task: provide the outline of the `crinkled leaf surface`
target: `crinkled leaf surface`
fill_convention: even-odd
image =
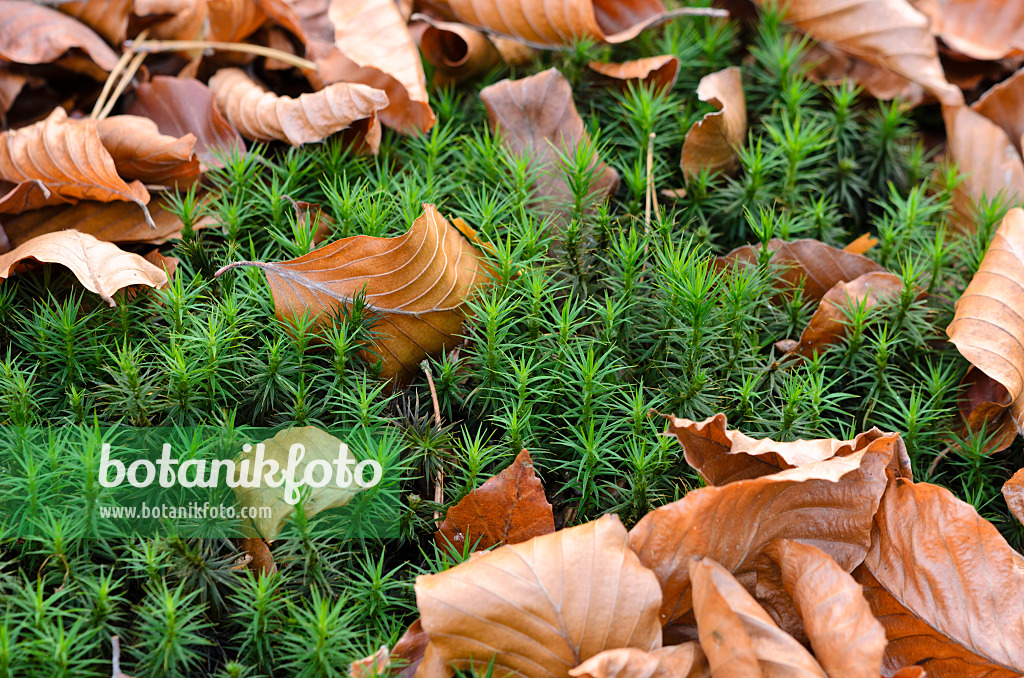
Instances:
[[[717,111],[705,114],[702,120],[695,122],[686,135],[681,156],[681,167],[688,180],[706,169],[713,174],[732,171],[737,165],[736,149],[746,143],[747,131],[747,116],[745,98],[743,91],[741,72],[738,67],[730,67],[703,77],[697,88],[698,98],[715,106]]]

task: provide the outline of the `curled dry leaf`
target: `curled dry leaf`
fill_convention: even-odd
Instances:
[[[365,289],[366,309],[380,318],[376,330],[384,335],[377,343],[384,362],[381,377],[403,383],[410,381],[424,357],[438,353],[459,343],[464,319],[463,305],[476,286],[486,283],[488,267],[477,250],[429,204],[425,204],[423,213],[403,236],[392,238],[354,236],[337,241],[294,260],[276,263],[242,262],[222,268],[216,275],[236,266],[256,266],[264,270],[271,288],[278,317],[284,319],[309,311],[319,325],[330,324],[332,314],[351,304],[353,297]]]
[[[151,38],[174,40],[193,40],[203,38],[202,31],[207,18],[208,8],[207,0],[134,0],[134,13],[141,18],[146,18]]]
[[[878,678],[886,645],[885,631],[873,615],[859,584],[827,555],[813,546],[789,540],[781,540],[769,546],[766,553],[784,589],[801,620],[815,657],[830,678]],[[761,572],[758,577],[758,597],[761,598]]]
[[[577,667],[568,672],[574,678],[696,678],[709,675],[707,660],[698,643],[691,642],[664,647],[649,652],[635,648],[619,648],[606,650],[590,658]]]
[[[876,439],[861,451],[760,477],[692,491],[682,499],[648,513],[630,532],[630,544],[642,563],[654,571],[662,585],[664,600],[660,616],[665,624],[681,621],[693,610],[687,569],[690,558],[697,555],[714,559],[739,577],[753,577],[755,562],[767,545],[776,539],[789,538],[818,546],[848,571],[861,562],[870,543],[870,524],[886,482],[884,469],[898,451],[896,434]]]
[[[1018,432],[1024,430],[1024,328],[1024,225],[1024,210],[1015,207],[1007,213],[976,273],[955,306],[955,317],[946,330],[949,339],[969,362],[1004,388],[1008,396],[1008,407]]]
[[[929,19],[905,0],[791,0],[787,4],[787,21],[819,42],[829,43],[834,49],[891,71],[920,85],[946,106],[963,105],[963,96],[959,89],[947,82],[938,55],[936,44],[931,32]],[[766,0],[755,0],[759,4],[765,4]]]
[[[159,75],[135,88],[135,100],[127,112],[132,115],[142,116],[152,120],[162,134],[178,137],[193,134],[196,140],[193,150],[205,166],[223,166],[217,156],[223,157],[245,152],[244,143],[238,133],[217,109],[214,95],[204,84],[193,78],[175,78]]]
[[[878,239],[871,236],[870,233],[864,233],[852,242],[846,245],[842,251],[854,254],[858,254],[862,255],[874,248],[878,243]]]
[[[680,165],[687,179],[694,177],[704,170],[709,170],[712,174],[731,171],[738,165],[735,149],[745,144],[747,133],[747,114],[741,72],[738,67],[730,67],[703,77],[698,85],[697,94],[700,100],[712,104],[718,111],[708,113],[687,132],[683,147]]]
[[[826,43],[816,43],[809,48],[803,59],[804,63],[810,66],[808,77],[817,82],[838,85],[845,78],[857,84],[872,96],[880,100],[900,99],[904,103],[911,106],[920,105],[927,94],[921,85],[887,69],[882,69],[871,63],[843,53]]]
[[[82,201],[75,205],[47,207],[18,214],[5,219],[4,223],[12,243],[16,246],[40,235],[57,231],[72,229],[91,235],[102,241],[118,243],[146,243],[159,245],[172,239],[180,238],[183,225],[176,215],[165,207],[169,206],[165,197],[158,196],[150,202],[153,219],[153,228],[146,222],[143,215],[136,205],[122,202],[100,203],[92,201]],[[192,225],[195,230],[211,227],[215,223],[211,216],[205,215]]]
[[[894,478],[885,492],[874,520],[871,550],[853,576],[862,584],[873,612],[885,628],[889,641],[885,655],[883,676],[914,663],[935,676],[985,676],[991,678],[1010,678],[1024,672],[1024,559],[1009,546],[995,527],[969,506],[941,487]]]
[[[356,83],[335,83],[315,93],[302,94],[297,99],[268,92],[240,69],[228,68],[219,71],[210,78],[209,85],[215,95],[217,106],[232,124],[247,138],[266,141],[279,140],[298,146],[306,143],[317,142],[362,120],[368,120],[371,128],[377,125],[376,112],[387,106],[387,95],[382,91]]]
[[[0,62],[0,127],[7,127],[6,115],[12,106],[28,80],[27,76],[10,68],[7,64]]]
[[[452,83],[459,82],[483,74],[503,61],[501,55],[484,33],[459,23],[439,21],[423,15],[416,15],[426,22],[419,40],[419,45],[424,57],[435,67],[435,83],[443,86]]]
[[[640,83],[659,91],[671,90],[677,79],[679,68],[678,58],[673,55],[661,55],[620,63],[606,63],[594,61],[590,62],[588,66],[591,70],[608,80],[612,81],[621,89],[626,90],[631,83],[635,85]]]
[[[810,357],[816,352],[820,352],[845,338],[849,327],[849,318],[855,309],[869,310],[882,302],[896,298],[904,288],[900,276],[884,271],[865,274],[850,282],[839,282],[822,298],[818,308],[802,332],[798,346],[790,352],[805,357]]]
[[[946,0],[937,4],[933,29],[947,45],[957,52],[973,59],[986,60],[995,60],[1024,53],[1024,4],[1003,0]]]
[[[391,675],[395,678],[412,678],[423,659],[429,639],[422,627],[421,621],[417,618],[410,626],[392,649],[389,656],[389,666],[394,667]]]
[[[894,446],[893,460],[901,471],[909,476],[910,462],[903,442],[895,433],[884,433],[876,428],[858,435],[852,440],[823,439],[777,442],[769,438],[754,439],[736,430],[729,430],[725,414],[718,414],[701,422],[670,416],[664,417],[669,421],[668,434],[674,435],[683,448],[686,461],[709,485],[718,486],[758,477],[840,456],[846,456],[865,449],[879,439],[891,439]]]
[[[803,279],[803,298],[820,300],[839,282],[851,281],[867,273],[885,271],[881,265],[859,254],[835,248],[813,239],[790,241],[771,239],[766,246],[773,253],[768,263],[784,267],[778,278],[786,282],[789,287],[797,287]],[[755,264],[758,260],[759,246],[744,245],[733,250],[717,261],[719,268],[728,268],[738,263]]]
[[[1024,108],[1024,69],[1021,69],[1005,80],[996,84],[974,103],[971,108],[999,126],[1006,134],[1019,153],[1022,149],[1022,135],[1024,135],[1024,117],[1021,113]]]
[[[496,545],[519,543],[555,530],[551,504],[546,499],[542,485],[535,473],[529,452],[524,448],[510,466],[469,493],[456,505],[448,509],[446,517],[439,527],[434,539],[442,550],[453,549],[461,554],[467,542],[476,550],[486,549]]]
[[[460,21],[488,32],[500,34],[537,47],[569,45],[576,39],[587,38],[600,42],[617,43],[631,39],[647,28],[662,22],[686,10],[666,12],[661,0],[533,0],[523,2],[518,0],[448,0],[447,5]],[[719,16],[727,16],[723,11]]]
[[[376,653],[367,657],[351,662],[349,666],[349,675],[353,678],[373,678],[377,676],[385,676],[390,663],[389,651],[386,645],[382,645]]]
[[[268,576],[277,572],[276,563],[271,552],[268,544],[264,539],[257,537],[245,538],[242,541],[242,551],[250,557],[245,567],[257,573]]]
[[[127,179],[136,179],[149,184],[163,184],[186,188],[199,179],[200,171],[199,162],[193,151],[195,136],[189,133],[179,137],[161,134],[156,123],[148,118],[130,115],[120,115],[106,118],[97,122],[97,130],[101,141],[113,159],[118,174]]]
[[[709,558],[694,557],[689,561],[689,575],[693,588],[693,605],[702,649],[706,655],[713,676],[755,677],[760,676],[789,676],[794,678],[825,677],[825,672],[812,656],[800,643],[777,626],[767,613],[726,568]]]
[[[1012,514],[1016,517],[1018,521],[1024,524],[1024,469],[1020,469],[1008,480],[1004,484],[1001,491],[1005,501]]]
[[[91,28],[102,36],[110,43],[114,45],[121,45],[126,38],[129,20],[132,14],[133,0],[80,0],[81,1],[59,3],[55,8],[66,14],[74,17]]]
[[[119,57],[102,39],[86,25],[73,18],[53,9],[34,3],[15,0],[0,0],[0,51],[0,59],[19,64],[40,64],[56,62],[73,49],[81,50],[88,56],[94,66],[85,69],[88,74],[102,80],[116,65]]]
[[[79,199],[89,199],[103,202],[130,201],[140,205],[148,222],[153,223],[145,206],[151,198],[144,186],[137,181],[127,184],[118,176],[114,161],[100,139],[96,122],[91,120],[69,120],[63,108],[58,107],[45,120],[27,127],[0,134],[0,180],[14,183],[16,187],[0,199],[0,213],[16,213],[46,205],[75,202]]]
[[[544,210],[556,214],[565,214],[566,205],[573,205],[572,193],[560,171],[559,154],[571,154],[578,145],[589,142],[589,137],[573,101],[571,86],[562,74],[555,69],[549,69],[535,75],[517,80],[504,80],[481,90],[480,96],[485,105],[491,127],[513,153],[528,155],[537,174],[534,192],[535,197],[544,203]],[[619,180],[616,171],[602,163],[593,168],[595,178],[589,198],[601,202],[615,191]]]
[[[997,381],[975,367],[971,366],[960,383],[958,397],[958,410],[961,418],[962,428],[956,432],[963,438],[971,432],[979,433],[984,429],[986,437],[986,449],[991,454],[1002,450],[1010,446],[1018,435],[1018,429],[1011,408],[1013,401],[1007,389]]]
[[[657,618],[662,596],[655,575],[642,566],[627,544],[627,532],[616,515],[606,515],[598,520],[488,552],[441,573],[417,577],[415,588],[422,626],[430,638],[427,654],[416,675],[420,678],[452,675],[449,667],[486,670],[494,653],[494,676],[514,672],[529,678],[568,678],[570,670],[606,649],[632,647],[649,651],[661,647],[661,626]]]
[[[30,258],[40,262],[60,264],[70,269],[85,288],[100,295],[111,306],[115,306],[113,295],[118,291],[132,285],[142,285],[158,288],[167,283],[167,276],[163,271],[136,254],[123,251],[113,244],[101,241],[90,235],[71,230],[66,230],[39,236],[0,256],[0,282],[15,273],[16,265]]]

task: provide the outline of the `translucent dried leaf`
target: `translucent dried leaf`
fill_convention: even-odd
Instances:
[[[606,650],[590,658],[577,667],[568,672],[574,678],[697,678],[710,675],[707,660],[698,643],[688,642],[657,649],[649,652],[635,648],[619,648]]]
[[[71,49],[81,49],[95,64],[98,71],[92,75],[103,77],[103,73],[112,70],[118,60],[118,56],[99,36],[83,23],[58,11],[35,3],[12,0],[0,0],[0,16],[4,17],[0,24],[0,58],[17,64],[37,64],[52,63],[60,59]]]
[[[973,59],[995,60],[1024,53],[1024,4],[1005,0],[944,0],[936,6],[936,20],[933,29],[947,45],[957,52]]]
[[[740,68],[731,67],[703,77],[698,85],[697,94],[699,99],[712,104],[718,111],[707,114],[690,128],[685,138],[680,165],[687,178],[692,178],[705,169],[712,173],[731,172],[737,165],[736,149],[746,143],[747,129],[747,115]]]
[[[1024,469],[1019,469],[1002,487],[1001,493],[1008,507],[1017,520],[1024,524]]]
[[[661,646],[661,629],[658,618],[661,595],[657,581],[629,549],[626,530],[615,515],[607,515],[595,521],[485,553],[439,574],[417,577],[415,588],[422,626],[431,640],[417,678],[451,675],[450,668],[486,670],[493,653],[495,677],[514,671],[528,678],[568,678],[569,671],[605,649],[631,647],[651,651]]]
[[[187,188],[200,177],[199,160],[193,152],[196,136],[188,134],[178,137],[161,134],[156,123],[148,118],[131,115],[118,115],[98,121],[97,128],[101,141],[113,159],[118,174],[127,179],[136,179],[149,184],[162,184]]]
[[[113,244],[100,241],[90,235],[71,230],[66,230],[39,236],[0,256],[0,282],[14,274],[16,265],[28,259],[33,259],[40,262],[60,264],[70,269],[85,288],[99,295],[112,306],[116,305],[112,297],[117,291],[132,285],[144,285],[157,288],[167,283],[167,276],[163,271],[136,254],[123,251]]]
[[[1006,133],[1018,152],[1022,150],[1021,141],[1024,131],[1024,115],[1020,115],[1024,107],[1024,69],[1015,72],[1011,77],[995,85],[970,107],[996,124]]]
[[[590,62],[588,66],[591,70],[612,81],[623,90],[627,89],[630,83],[636,84],[641,83],[660,91],[670,90],[675,83],[679,69],[679,59],[673,55],[661,55],[620,63]]]

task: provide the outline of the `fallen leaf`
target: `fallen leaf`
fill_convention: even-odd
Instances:
[[[986,60],[995,60],[1024,53],[1024,4],[1002,0],[945,0],[937,5],[937,15],[933,30],[953,50],[973,59]]]
[[[669,435],[674,435],[683,448],[686,461],[709,485],[720,486],[741,480],[751,479],[825,460],[838,456],[846,456],[865,449],[879,439],[887,439],[894,447],[893,459],[903,473],[910,474],[910,463],[903,440],[895,433],[884,433],[876,428],[858,435],[852,440],[823,439],[777,442],[769,438],[754,439],[737,430],[729,430],[725,414],[718,414],[699,422],[667,415]]]
[[[607,650],[593,656],[569,672],[573,678],[696,678],[708,675],[709,670],[706,657],[697,642],[690,642],[682,644],[664,647],[649,652],[635,648],[619,648]]]
[[[606,63],[594,61],[590,62],[588,66],[594,72],[615,83],[618,88],[626,90],[630,84],[636,85],[641,83],[658,91],[670,91],[677,79],[679,68],[679,62],[677,57],[673,55],[661,55],[620,63]]]
[[[898,670],[892,674],[892,678],[927,678],[927,673],[921,666],[909,666]]]
[[[18,214],[5,219],[4,223],[11,241],[16,247],[37,236],[57,231],[72,229],[94,236],[99,240],[117,243],[146,243],[158,245],[181,237],[182,223],[172,211],[163,208],[169,204],[165,197],[157,196],[150,203],[154,227],[149,226],[137,204],[121,202],[102,203],[91,201],[82,201],[75,205],[47,207]],[[197,230],[214,226],[214,218],[205,214],[192,227]]]
[[[135,101],[127,110],[128,114],[142,116],[153,120],[162,134],[179,137],[192,133],[196,139],[193,151],[205,165],[213,167],[224,166],[217,156],[225,157],[246,152],[244,143],[238,133],[217,109],[214,95],[204,84],[193,78],[175,78],[159,75],[135,88]]]
[[[45,120],[27,127],[0,134],[0,180],[15,183],[18,187],[0,199],[0,212],[15,213],[50,204],[88,199],[108,202],[117,200],[134,202],[142,208],[148,221],[152,221],[145,206],[150,200],[149,193],[140,182],[128,184],[118,176],[113,158],[103,145],[94,120],[69,120],[63,108],[57,107]]]
[[[1020,469],[1008,480],[1004,484],[1001,491],[1004,499],[1011,513],[1016,517],[1018,521],[1024,524],[1024,469]]]
[[[333,470],[334,462],[338,459],[340,446],[344,444],[341,440],[325,431],[314,426],[304,426],[285,429],[246,452],[242,451],[236,461],[237,466],[248,461],[250,467],[255,468],[261,445],[266,463],[276,462],[280,469],[288,468],[290,448],[294,445],[302,445],[304,453],[293,466],[295,478],[302,478],[307,467],[315,461],[325,464]],[[287,503],[285,495],[286,489],[285,485],[274,487],[266,483],[261,483],[253,487],[236,486],[234,492],[239,507],[263,507],[257,513],[259,518],[249,518],[256,533],[252,536],[270,540],[277,536],[294,513],[295,505]],[[325,510],[344,506],[362,489],[358,486],[341,487],[336,479],[321,487],[307,485],[309,492],[303,502],[304,513],[308,519]]]
[[[486,282],[488,268],[475,248],[438,213],[434,205],[425,203],[423,213],[403,236],[388,238],[357,236],[342,239],[294,260],[279,263],[241,262],[222,268],[216,275],[236,266],[256,266],[264,270],[272,291],[278,318],[285,319],[310,310],[316,315],[318,325],[330,323],[332,313],[351,303],[352,297],[365,288],[366,309],[380,317],[376,330],[384,335],[377,342],[384,361],[381,377],[406,384],[415,374],[423,358],[450,348],[460,341],[464,315],[463,305],[476,286]]]
[[[0,126],[6,127],[6,115],[13,105],[15,100],[22,90],[28,80],[27,76],[10,68],[7,64],[0,62]]]
[[[134,0],[134,12],[138,17],[154,18],[146,23],[152,39],[194,40],[203,38],[202,32],[208,15],[208,0]]]
[[[694,614],[699,632],[701,646],[708,659],[712,676],[758,677],[762,676],[825,677],[825,673],[808,651],[798,642],[779,628],[767,613],[726,568],[709,558],[694,557],[689,561],[689,577],[692,582]]]
[[[390,652],[389,665],[398,667],[397,671],[393,673],[394,678],[412,678],[423,658],[429,639],[422,627],[421,621],[417,618],[409,627]]]
[[[844,339],[849,329],[849,316],[855,308],[871,309],[880,303],[897,297],[903,288],[903,282],[899,276],[885,271],[865,274],[850,282],[839,282],[822,298],[818,308],[802,332],[797,348],[791,353],[805,357],[810,357],[816,352],[820,352]]]
[[[809,66],[808,78],[818,83],[837,85],[845,78],[855,83],[876,99],[888,101],[898,98],[903,105],[916,106],[924,101],[926,94],[925,90],[921,85],[890,70],[880,68],[874,64],[841,52],[826,43],[815,43],[808,48],[802,61]]]
[[[1007,213],[976,273],[956,304],[954,318],[946,330],[949,340],[969,362],[1004,388],[1009,396],[1009,408],[1018,431],[1024,430],[1024,353],[1024,301],[1021,296],[1021,287],[1024,282],[1024,210],[1015,207]]]
[[[435,536],[438,546],[444,551],[453,548],[460,554],[468,541],[474,550],[483,550],[497,545],[518,543],[555,531],[552,507],[545,497],[543,486],[537,477],[528,451],[524,449],[510,466],[469,493],[456,505],[449,509]]]
[[[848,572],[861,562],[870,544],[871,521],[886,483],[884,470],[898,450],[895,437],[884,437],[875,440],[859,452],[719,487],[707,487],[692,491],[682,499],[651,511],[630,532],[630,544],[644,565],[654,571],[663,587],[662,623],[669,624],[683,620],[692,610],[690,583],[687,570],[690,557],[697,555],[714,559],[738,577],[753,577],[755,562],[769,543],[783,537],[815,545],[830,555]]]
[[[954,224],[962,231],[971,233],[975,231],[973,206],[984,197],[991,199],[1000,193],[1011,204],[1018,203],[1024,195],[1024,161],[1009,137],[998,125],[968,107],[962,106],[953,109],[947,108],[943,110],[947,135],[947,153],[950,159],[956,163],[965,180],[953,192]]]
[[[338,83],[330,85],[318,92],[302,94],[297,99],[268,92],[238,68],[219,69],[210,79],[209,85],[215,96],[218,107],[231,123],[247,138],[268,141],[276,140],[285,141],[295,146],[320,141],[334,133],[346,129],[356,121],[367,120],[376,125],[376,112],[387,106],[387,98],[384,92],[364,85],[352,83]]]
[[[803,298],[819,300],[838,283],[851,281],[867,273],[886,271],[881,265],[861,255],[838,249],[816,240],[806,239],[791,241],[772,239],[767,244],[768,250],[773,252],[768,264],[783,267],[777,278],[785,282],[787,287],[796,288],[803,279]],[[721,268],[728,268],[737,264],[757,264],[760,245],[745,245],[731,251],[715,263]]]
[[[373,678],[377,676],[385,677],[389,662],[389,652],[386,645],[382,645],[376,653],[367,657],[351,662],[349,666],[349,675],[353,678]]]
[[[979,113],[997,125],[1004,131],[1019,153],[1022,149],[1022,135],[1024,135],[1024,117],[1020,113],[1024,105],[1024,68],[1017,71],[1007,79],[999,82],[981,96],[970,108]]]
[[[272,575],[277,572],[277,567],[267,542],[263,539],[258,537],[252,538],[244,538],[242,541],[242,551],[248,555],[249,559],[246,565],[249,569],[257,573],[266,576]]]
[[[575,107],[569,82],[555,69],[550,69],[532,76],[516,80],[504,80],[481,90],[480,97],[486,107],[491,128],[514,154],[527,154],[537,174],[534,195],[547,213],[566,214],[566,206],[573,204],[572,193],[560,168],[559,153],[570,154],[579,144],[589,142],[589,136]],[[619,179],[616,171],[602,163],[592,169],[596,178],[590,189],[590,201],[603,201],[617,189]]]
[[[1011,445],[1018,435],[1018,428],[1010,408],[1012,401],[1009,393],[1003,385],[972,365],[968,369],[959,386],[957,406],[962,422],[962,428],[955,432],[963,438],[972,433],[980,434],[983,430],[986,438],[986,450],[991,454],[1005,449]]]
[[[212,41],[227,42],[241,42],[262,26],[267,19],[267,15],[257,0],[206,0],[207,6],[207,22],[205,38]]]
[[[746,143],[747,129],[747,114],[741,72],[738,67],[730,67],[703,77],[698,85],[697,94],[699,99],[714,106],[718,110],[705,114],[703,118],[692,125],[685,138],[680,164],[685,176],[689,179],[708,169],[711,173],[731,172],[737,165],[736,149]]]
[[[653,573],[642,566],[627,544],[627,532],[616,515],[606,515],[598,520],[488,552],[441,573],[416,577],[415,590],[422,626],[430,638],[430,646],[417,674],[419,678],[450,674],[449,668],[487,670],[492,654],[495,677],[512,671],[528,678],[568,678],[570,670],[606,649],[630,647],[651,651],[661,647],[661,626],[657,618],[662,595]]]
[[[801,620],[815,657],[830,678],[878,678],[886,645],[885,631],[873,615],[859,584],[827,555],[813,546],[789,540],[781,540],[770,545],[766,551],[770,563]],[[758,597],[762,602],[761,571],[758,575]]]
[[[199,161],[193,152],[196,136],[188,134],[178,137],[161,134],[156,123],[148,118],[131,115],[110,116],[97,122],[97,129],[101,142],[113,159],[117,173],[123,178],[139,180],[149,184],[162,184],[186,189],[200,177]]]
[[[57,5],[56,9],[77,19],[91,28],[106,39],[110,43],[118,46],[122,44],[127,36],[129,19],[132,15],[134,0],[86,0],[73,2],[64,2]]]
[[[86,289],[98,294],[111,306],[116,306],[113,296],[117,291],[132,285],[144,285],[158,289],[167,282],[167,276],[163,271],[136,254],[123,251],[113,244],[100,241],[90,235],[71,230],[66,230],[39,236],[0,256],[0,282],[14,274],[16,265],[30,258],[40,262],[60,264],[70,269]]]
[[[435,83],[442,86],[463,81],[483,74],[504,61],[500,53],[483,33],[459,23],[439,21],[423,15],[418,15],[427,23],[419,39],[419,47],[425,59],[435,67]]]
[[[979,516],[974,508],[954,497],[948,490],[937,486],[894,478],[885,492],[873,523],[871,547],[862,565],[854,572],[874,613],[885,628],[888,638],[883,671],[884,675],[914,663],[935,676],[985,676],[991,678],[1019,676],[1024,668],[1024,559],[1009,546],[993,525]]]
[[[865,233],[844,247],[842,251],[854,254],[858,254],[862,255],[873,248],[878,244],[878,239],[871,236],[870,233]]]
[[[73,18],[53,9],[35,3],[13,0],[0,0],[0,16],[4,17],[0,25],[0,59],[19,64],[43,64],[57,62],[71,50],[75,49],[83,51],[95,65],[92,69],[86,69],[89,75],[97,79],[104,79],[117,63],[119,57],[102,39],[86,25]]]
[[[963,97],[960,90],[946,81],[928,18],[905,0],[791,0],[787,4],[787,21],[819,42],[828,43],[836,50],[888,70],[919,84],[943,104],[951,106],[963,105]],[[763,6],[767,0],[754,0]]]

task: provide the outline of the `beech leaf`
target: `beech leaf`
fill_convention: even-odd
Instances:
[[[1024,4],[1002,0],[946,0],[936,5],[935,25],[933,29],[951,49],[972,59],[995,60],[1024,53]]]
[[[65,230],[38,236],[24,243],[7,253],[0,256],[0,282],[14,274],[16,264],[28,259],[33,259],[40,262],[60,264],[70,269],[85,288],[100,295],[111,306],[115,306],[113,295],[119,290],[132,285],[145,285],[156,289],[167,283],[167,276],[163,270],[148,262],[141,256],[121,250],[116,245],[98,240],[93,236],[72,230]]]
[[[1024,135],[1024,116],[1020,115],[1020,111],[1024,108],[1024,68],[1017,71],[1007,79],[998,83],[986,92],[973,104],[971,108],[999,126],[1006,134],[1019,153],[1022,149],[1022,135]]]
[[[1020,523],[1024,524],[1024,469],[1020,469],[1008,480],[1003,484],[1001,492],[1010,511]]]
[[[747,117],[745,97],[743,92],[741,70],[737,67],[730,67],[703,77],[697,88],[697,98],[713,105],[718,111],[705,114],[702,120],[695,122],[685,136],[680,165],[687,179],[693,178],[703,170],[708,170],[713,174],[732,171],[737,165],[736,149],[746,143],[747,131]]]
[[[519,543],[555,530],[551,503],[546,500],[542,484],[535,474],[529,451],[523,449],[510,466],[469,493],[456,505],[449,509],[435,536],[438,546],[443,550],[454,548],[460,554],[468,541],[476,551],[497,545]]]
[[[235,68],[220,69],[210,78],[209,85],[215,96],[218,108],[246,138],[265,141],[280,140],[295,146],[319,141],[360,121],[367,121],[370,131],[367,136],[373,136],[372,130],[379,125],[375,113],[387,106],[387,96],[383,91],[355,83],[335,83],[318,92],[302,94],[296,99],[266,91],[243,71]]]
[[[527,678],[568,678],[570,670],[606,649],[632,647],[649,651],[661,647],[661,626],[657,618],[662,596],[655,575],[642,566],[627,544],[627,532],[616,515],[606,515],[598,520],[484,553],[441,573],[416,577],[415,590],[422,626],[430,638],[427,654],[416,675],[420,678],[451,674],[449,668],[486,670],[493,655],[495,677],[515,672]]]
[[[1024,559],[1009,546],[992,524],[980,517],[973,507],[954,497],[948,490],[934,485],[894,478],[885,492],[874,520],[871,547],[862,565],[854,572],[874,613],[885,628],[889,643],[885,652],[884,673],[890,673],[913,663],[935,676],[963,675],[1008,678],[1024,672]]]
[[[625,91],[631,83],[635,85],[641,83],[658,91],[670,91],[676,81],[679,70],[679,59],[673,55],[662,55],[619,63],[607,63],[591,61],[587,67],[607,80],[613,81],[619,89]]]
[[[311,310],[319,325],[330,324],[332,314],[351,304],[353,297],[365,288],[366,309],[380,318],[375,330],[385,335],[377,341],[384,361],[381,377],[403,383],[410,381],[424,357],[436,354],[459,343],[463,324],[465,302],[476,286],[486,282],[489,269],[478,250],[439,214],[433,204],[424,204],[424,212],[413,224],[405,235],[393,238],[355,236],[336,241],[297,259],[280,263],[240,262],[222,268],[216,275],[236,266],[257,266],[264,271],[271,288],[278,317],[284,320]]]
[[[15,0],[0,0],[0,16],[4,17],[0,24],[0,59],[19,64],[43,64],[56,62],[71,49],[80,49],[99,67],[89,74],[98,77],[105,77],[105,72],[112,71],[118,60],[118,56],[99,36],[83,23],[56,10],[34,3]]]
[[[156,123],[147,118],[130,115],[118,115],[98,121],[97,128],[101,141],[113,159],[118,174],[123,178],[136,179],[149,184],[164,184],[186,189],[199,178],[200,172],[199,162],[193,151],[195,135],[185,134],[179,138],[161,134]]]
[[[685,643],[664,647],[649,652],[635,648],[619,648],[606,650],[590,658],[577,667],[568,672],[574,678],[696,678],[707,675],[709,670],[706,658],[699,644],[693,641]]]
[[[442,86],[481,75],[502,62],[502,55],[484,34],[474,29],[459,23],[439,21],[425,15],[416,16],[426,23],[419,39],[419,45],[424,57],[435,67],[434,83]]]

